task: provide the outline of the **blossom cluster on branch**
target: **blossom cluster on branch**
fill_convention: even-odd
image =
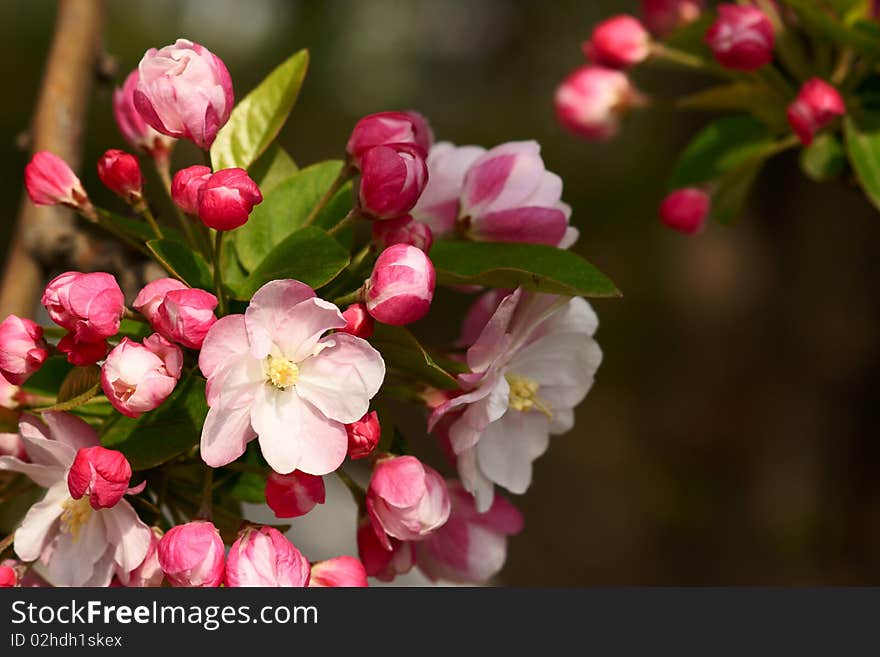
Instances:
[[[10,315],[0,326],[0,502],[43,491],[0,544],[15,554],[0,566],[0,586],[365,586],[369,575],[388,581],[416,566],[432,580],[484,583],[504,565],[508,536],[522,531],[522,515],[496,488],[521,495],[531,484],[533,462],[548,449],[549,437],[572,429],[575,408],[587,395],[603,355],[593,337],[599,320],[584,296],[615,296],[614,284],[569,248],[578,238],[559,176],[547,170],[536,141],[509,142],[488,149],[436,141],[426,118],[415,112],[379,112],[356,122],[341,159],[300,169],[275,139],[298,95],[309,60],[305,50],[293,55],[236,105],[231,76],[221,59],[199,44],[183,40],[148,52],[113,97],[114,118],[123,137],[139,155],[111,148],[97,162],[99,178],[127,207],[120,213],[97,206],[66,162],[49,152],[37,152],[25,169],[25,187],[35,205],[65,205],[166,271],[127,300],[113,275],[103,272],[61,272],[47,284],[40,300],[53,326]],[[360,512],[351,532],[360,553],[313,562],[285,535],[286,525],[256,525],[243,520],[241,502],[265,502],[279,520],[303,516],[325,501],[325,477],[333,475],[348,487]],[[433,313],[433,322],[458,323],[432,307],[440,290],[473,297],[456,343],[426,347],[408,327]],[[431,433],[449,456],[445,475],[413,455],[410,445]],[[424,436],[403,436],[393,409],[400,404],[416,405],[425,415]],[[172,170],[172,151],[181,138],[204,150],[207,162]],[[151,195],[141,161],[151,163],[166,193],[165,202]]]

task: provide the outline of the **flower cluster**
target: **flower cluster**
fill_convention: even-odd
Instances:
[[[126,218],[93,204],[73,170],[52,153],[36,153],[25,171],[26,190],[35,204],[66,206],[155,260],[167,272],[126,296],[111,272],[64,272],[49,281],[40,300],[54,327],[11,315],[0,324],[0,403],[17,425],[0,435],[0,491],[18,490],[21,476],[45,491],[0,546],[14,548],[17,559],[0,565],[0,586],[22,585],[29,576],[54,586],[366,586],[368,575],[387,581],[417,566],[432,580],[484,583],[502,570],[508,537],[522,530],[523,517],[494,487],[520,495],[529,487],[533,463],[549,446],[549,437],[572,429],[575,408],[591,387],[602,354],[593,338],[598,321],[585,298],[558,294],[563,289],[606,297],[614,286],[590,269],[596,288],[585,287],[578,273],[528,272],[530,255],[580,268],[581,258],[566,251],[577,239],[560,177],[547,170],[536,141],[508,142],[489,149],[435,141],[427,120],[416,112],[384,112],[363,117],[352,129],[342,161],[298,170],[290,158],[276,157],[283,182],[267,185],[255,164],[277,131],[252,113],[236,113],[231,76],[221,60],[202,46],[180,38],[173,46],[149,50],[113,98],[114,117],[124,139],[154,166],[176,213],[176,227],[154,211],[137,155],[111,148],[97,162],[99,178],[127,207]],[[245,521],[240,502],[264,502],[279,519],[303,516],[324,502],[326,476],[341,478],[361,511],[352,530],[360,554],[312,563],[279,528]],[[408,327],[430,314],[439,285],[475,297],[454,346],[426,348]],[[419,458],[387,409],[387,402],[416,404],[425,415],[424,437],[432,433],[449,455],[445,476]],[[173,147],[182,138],[205,150],[212,164],[171,169]],[[597,39],[592,56],[608,59],[616,40]],[[274,210],[291,202],[308,206],[300,216],[281,216]],[[276,98],[270,78],[250,94]],[[266,137],[240,141],[237,129]]]
[[[866,3],[850,11],[814,11],[793,3],[776,3],[769,0],[721,4],[708,11],[700,0],[643,0],[641,18],[620,14],[599,23],[581,49],[590,62],[575,71],[558,86],[554,102],[560,123],[572,133],[590,140],[609,140],[619,132],[622,116],[632,108],[651,106],[659,99],[637,92],[631,80],[634,69],[654,64],[688,68],[719,79],[720,83],[673,100],[677,108],[733,113],[707,126],[683,152],[670,180],[670,193],[659,206],[659,217],[666,227],[688,234],[699,233],[710,215],[725,223],[740,215],[749,188],[765,160],[789,148],[802,146],[801,166],[808,177],[819,181],[840,176],[845,167],[844,151],[853,149],[858,137],[873,130],[867,117],[855,116],[850,124],[840,121],[849,107],[873,109],[871,92],[875,46],[859,38],[877,27]],[[855,175],[866,190],[874,189],[874,176],[866,159],[849,153]],[[843,141],[835,134],[843,124],[846,134]],[[830,45],[822,34],[836,34]]]

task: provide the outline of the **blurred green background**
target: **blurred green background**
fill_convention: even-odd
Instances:
[[[360,116],[379,110],[417,108],[429,117],[439,139],[490,146],[509,140],[533,138],[541,142],[547,167],[561,175],[582,237],[576,248],[615,280],[625,297],[594,303],[601,320],[598,338],[606,357],[573,432],[553,440],[550,451],[537,463],[534,485],[518,502],[526,515],[526,532],[512,540],[503,582],[515,585],[714,584],[879,584],[880,576],[880,445],[877,420],[880,362],[880,219],[854,188],[841,183],[821,186],[802,179],[793,154],[774,160],[761,177],[746,214],[733,228],[711,226],[698,237],[685,237],[663,229],[655,215],[673,159],[706,117],[656,109],[631,116],[618,140],[600,145],[578,142],[555,125],[551,100],[556,83],[583,61],[579,45],[599,18],[635,8],[628,2],[477,0],[330,0],[323,2],[276,0],[110,0],[105,49],[119,60],[120,81],[148,47],[166,45],[180,35],[205,44],[228,64],[239,98],[292,51],[306,46],[312,53],[311,71],[281,140],[301,165],[340,155],[351,127]],[[44,0],[6,0],[0,4],[0,65],[6,90],[0,117],[0,244],[6,247],[20,198],[26,153],[18,148],[35,100],[52,29],[55,4]],[[97,86],[93,97],[82,179],[99,204],[115,204],[97,180],[94,163],[106,147],[126,147],[111,118],[111,85]],[[645,92],[663,98],[703,84],[697,77],[666,70],[636,71],[635,80]],[[464,299],[442,299],[432,317],[433,332],[455,334]],[[177,163],[184,166],[192,152],[179,148]]]

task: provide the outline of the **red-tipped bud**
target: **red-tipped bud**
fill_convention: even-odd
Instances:
[[[595,63],[604,66],[621,69],[628,68],[645,60],[650,54],[651,39],[647,31],[637,19],[628,15],[618,15],[599,23],[594,29],[590,40],[583,45],[584,54]]]
[[[15,315],[9,315],[0,325],[0,373],[10,383],[17,385],[24,383],[33,373],[40,369],[49,355],[48,345],[43,338],[43,329],[30,319],[22,318]]]
[[[363,564],[356,558],[349,556],[341,556],[312,564],[308,587],[368,587],[367,575]]]
[[[845,114],[846,110],[843,99],[835,87],[818,78],[811,78],[803,84],[795,100],[788,106],[787,117],[792,129],[804,145],[808,146],[812,143],[814,136],[836,118]]]
[[[746,5],[722,4],[718,6],[718,18],[707,31],[705,38],[718,62],[726,68],[745,71],[755,70],[771,62],[773,58],[774,28],[768,17],[757,7]]]
[[[373,411],[364,415],[359,421],[345,425],[348,436],[348,456],[354,460],[367,457],[376,449],[381,437],[381,429],[377,413]]]
[[[137,158],[129,153],[116,149],[110,149],[98,160],[97,169],[99,177],[106,186],[130,205],[139,205],[142,201],[143,176]]]
[[[292,518],[308,514],[316,505],[325,503],[325,485],[322,477],[309,474],[296,470],[289,474],[280,474],[276,472],[272,472],[267,479],[265,489],[266,502],[278,518]]]
[[[199,191],[212,175],[211,167],[201,165],[194,165],[178,171],[174,176],[171,189],[171,196],[177,206],[187,214],[194,216],[198,214],[198,199]]]
[[[198,191],[198,216],[205,225],[216,230],[231,230],[246,223],[254,206],[262,202],[263,198],[258,186],[242,168],[229,168],[214,173]]]
[[[433,134],[425,118],[415,111],[403,112],[390,111],[369,115],[361,119],[355,126],[349,139],[346,149],[351,159],[359,167],[362,155],[371,148],[391,144],[413,144],[418,146],[426,152],[430,149],[433,139]]]
[[[372,336],[374,329],[374,320],[369,314],[364,304],[360,303],[356,303],[349,306],[342,314],[347,323],[340,331],[365,339],[367,339]]]
[[[91,506],[95,509],[109,508],[115,506],[128,491],[132,472],[129,462],[121,452],[98,446],[79,449],[68,473],[68,487],[72,499],[79,499],[87,495]]]
[[[662,202],[660,208],[660,216],[663,224],[672,229],[689,234],[697,233],[702,229],[709,210],[710,202],[709,196],[703,191],[697,188],[690,187],[676,190],[670,193]]]
[[[410,245],[396,244],[382,252],[376,262],[371,276],[365,287],[365,299],[367,310],[373,318],[383,323],[393,325],[405,325],[416,321],[425,316],[430,308],[435,286],[435,271],[430,259],[420,250]]]
[[[195,521],[173,527],[159,540],[158,555],[159,565],[173,587],[219,587],[224,578],[225,554],[224,544],[216,527],[209,521]]]
[[[392,144],[375,147],[365,152],[361,159],[361,178],[359,188],[360,210],[375,219],[391,219],[405,214],[411,210],[418,200],[427,183],[428,173],[425,159],[427,154],[421,147],[413,144]]]
[[[80,181],[66,162],[56,155],[48,151],[41,151],[34,154],[24,173],[26,190],[32,202],[36,205],[55,205],[60,204],[77,209],[86,208],[92,206]]]

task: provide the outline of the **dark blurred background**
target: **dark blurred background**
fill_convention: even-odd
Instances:
[[[107,51],[118,58],[120,81],[148,47],[169,44],[180,35],[202,43],[225,59],[240,97],[287,55],[304,46],[312,51],[311,71],[281,140],[301,165],[340,155],[352,124],[363,114],[388,109],[417,108],[429,117],[439,139],[490,146],[508,140],[534,138],[541,142],[547,167],[561,175],[582,237],[576,248],[615,280],[625,297],[596,302],[605,359],[572,433],[553,439],[549,452],[537,462],[533,487],[518,501],[526,516],[526,532],[512,540],[503,582],[515,585],[714,584],[880,584],[880,449],[877,416],[880,370],[880,218],[855,189],[844,184],[816,185],[801,177],[793,154],[776,159],[764,170],[744,217],[733,227],[710,226],[697,237],[685,237],[662,228],[655,215],[671,164],[686,141],[709,117],[655,110],[631,116],[618,140],[600,145],[578,142],[556,126],[551,103],[555,84],[582,61],[579,45],[600,18],[635,7],[629,2],[479,0],[331,0],[324,2],[273,0],[108,1]],[[7,246],[19,200],[26,154],[20,148],[36,96],[53,25],[54,3],[43,0],[7,0],[0,4],[0,65],[6,90],[0,115],[0,245]],[[126,147],[111,118],[111,86],[96,87],[87,134],[82,181],[100,204],[111,204],[92,166],[106,147]],[[634,75],[641,89],[662,99],[706,82],[688,74],[645,70]],[[457,297],[433,315],[442,332],[455,333],[463,300]]]

